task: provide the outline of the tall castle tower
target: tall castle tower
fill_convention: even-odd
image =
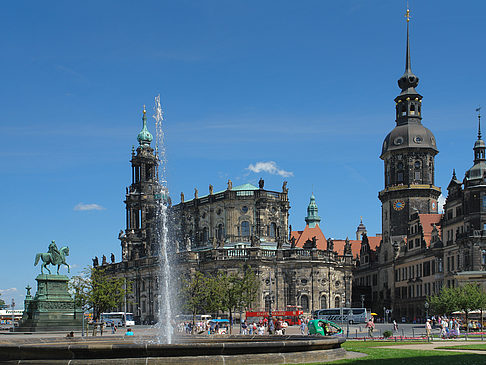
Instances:
[[[405,71],[398,81],[401,92],[395,99],[396,105],[396,127],[385,137],[380,158],[384,161],[384,168],[385,188],[379,192],[379,198],[382,203],[382,219],[383,239],[384,243],[398,243],[407,233],[407,224],[410,214],[417,211],[421,213],[437,213],[437,200],[441,192],[439,188],[434,185],[434,158],[438,151],[434,136],[431,131],[423,126],[421,122],[422,118],[422,97],[415,89],[419,82],[419,78],[412,73],[411,66],[409,31],[409,12],[407,9],[407,34]]]
[[[151,256],[155,254],[157,249],[155,246],[156,238],[156,229],[157,199],[160,199],[160,186],[157,179],[158,175],[158,159],[153,149],[150,145],[153,138],[147,128],[146,111],[144,106],[142,121],[144,125],[137,137],[139,144],[136,150],[132,147],[132,156],[131,160],[132,170],[132,181],[130,186],[126,190],[126,198],[124,202],[126,206],[126,230],[120,232],[119,237],[122,247],[122,260],[126,261]]]

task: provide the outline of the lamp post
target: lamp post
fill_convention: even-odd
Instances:
[[[428,315],[429,303],[426,301],[424,305],[426,313],[426,320],[428,319]]]
[[[12,299],[11,305],[12,313],[12,331],[13,333],[15,329],[14,314],[15,302],[13,298]]]
[[[361,300],[362,308],[364,308],[365,296],[366,295],[361,295],[360,298]]]

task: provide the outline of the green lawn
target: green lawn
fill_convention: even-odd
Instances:
[[[379,365],[467,365],[486,364],[486,356],[477,354],[468,354],[453,352],[426,350],[410,350],[398,349],[392,348],[396,345],[406,344],[411,342],[400,342],[396,343],[392,342],[372,341],[363,342],[361,341],[347,341],[342,347],[349,351],[355,351],[368,354],[368,356],[362,358],[349,360],[340,360],[331,363],[334,364]],[[389,346],[390,348],[383,349],[378,346]]]
[[[463,345],[450,346],[446,347],[440,347],[438,348],[445,349],[456,349],[471,350],[475,350],[486,351],[486,344],[482,343],[479,344]]]

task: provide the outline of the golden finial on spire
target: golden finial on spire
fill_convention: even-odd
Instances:
[[[144,103],[143,108],[143,113],[145,116],[146,112],[146,107]]]
[[[407,8],[405,16],[407,20],[407,24],[410,20],[410,12],[408,4],[408,0],[407,3]]]

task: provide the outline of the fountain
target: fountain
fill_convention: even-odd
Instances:
[[[346,352],[340,345],[346,340],[341,337],[326,338],[322,337],[297,335],[277,336],[241,335],[228,336],[212,335],[202,335],[196,336],[178,335],[174,338],[171,324],[173,316],[171,301],[175,296],[171,289],[175,286],[171,282],[172,271],[170,265],[173,254],[169,240],[169,200],[166,176],[166,162],[163,127],[163,116],[159,95],[155,98],[156,150],[159,166],[157,175],[159,183],[157,195],[160,195],[157,212],[157,237],[159,244],[158,256],[160,265],[158,275],[159,288],[158,301],[158,322],[155,326],[157,330],[156,336],[140,336],[134,337],[118,336],[59,338],[42,339],[29,337],[19,338],[9,337],[0,339],[0,362],[16,363],[20,360],[24,363],[49,364],[53,363],[90,364],[219,364],[264,363],[269,364],[322,362],[339,359],[346,356]]]
[[[173,329],[171,325],[172,317],[171,299],[175,297],[170,289],[171,273],[168,239],[168,193],[167,182],[165,178],[166,158],[165,151],[163,125],[163,114],[160,101],[160,95],[155,97],[154,116],[156,127],[156,152],[159,163],[158,176],[159,185],[161,190],[161,197],[159,200],[157,212],[157,237],[159,244],[159,248],[158,252],[159,258],[159,265],[158,280],[159,284],[158,303],[158,322],[156,326],[158,329],[157,342],[168,344],[172,343],[172,335]]]

